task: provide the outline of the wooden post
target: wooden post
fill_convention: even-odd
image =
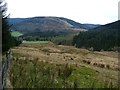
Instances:
[[[2,72],[2,90],[4,89],[5,81],[6,83],[7,72],[9,67],[10,61],[10,55],[11,51],[9,50],[10,51],[6,52],[6,60],[4,64],[3,63]]]
[[[2,18],[1,5],[0,7],[0,90],[2,86]],[[1,2],[1,1],[0,0],[0,2]]]

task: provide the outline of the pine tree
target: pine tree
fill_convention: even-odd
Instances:
[[[0,11],[2,15],[2,51],[3,53],[9,50],[10,48],[10,47],[20,44],[20,40],[18,43],[18,40],[15,38],[11,36],[10,31],[10,26],[8,22],[8,16],[6,15],[7,7],[7,3],[3,0],[4,1],[0,1]]]

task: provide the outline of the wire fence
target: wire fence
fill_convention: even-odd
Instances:
[[[11,56],[11,50],[10,50],[6,52],[6,58],[3,64],[2,65],[2,85],[1,90],[4,90],[5,85],[7,76],[8,69],[10,64]]]

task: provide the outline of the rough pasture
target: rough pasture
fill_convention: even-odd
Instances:
[[[93,80],[94,82],[94,79],[98,81],[101,80],[108,80],[112,81],[113,84],[116,84],[118,79],[118,73],[117,73],[119,69],[118,68],[118,58],[116,55],[112,56],[111,54],[117,54],[117,52],[102,52],[104,53],[89,51],[85,49],[80,49],[70,46],[56,45],[50,42],[47,44],[30,44],[24,43],[22,44],[18,47],[13,48],[12,51],[13,61],[18,63],[18,66],[23,65],[22,69],[25,65],[26,69],[32,68],[30,69],[33,70],[33,68],[36,70],[43,70],[43,72],[39,72],[38,75],[42,73],[42,74],[46,75],[46,74],[48,70],[48,76],[50,76],[51,80],[51,82],[59,83],[58,87],[62,85],[62,83],[69,83],[68,86],[69,87],[73,87],[75,82],[76,83],[80,85],[77,85],[82,87],[86,86],[89,87],[90,82],[89,81]],[[102,86],[100,82],[99,81],[98,87]],[[81,81],[76,81],[75,79],[77,79]],[[40,69],[37,69],[37,64],[39,68]],[[82,84],[83,82],[86,84]],[[63,80],[64,82],[60,81]],[[35,78],[40,78],[38,77],[37,77]],[[84,82],[85,80],[87,82]],[[78,82],[82,83],[80,84]],[[62,87],[67,87],[65,86],[64,86]],[[92,74],[90,73],[93,72]],[[39,64],[40,62],[40,66]],[[27,66],[28,64],[28,68]],[[28,73],[30,73],[29,71]],[[32,74],[34,74],[33,72]],[[25,70],[24,71],[25,73]],[[64,77],[65,76],[67,77]],[[57,78],[58,77],[60,78]],[[79,78],[80,77],[82,78]],[[65,79],[66,78],[68,79]],[[47,84],[47,81],[46,82]],[[55,85],[56,87],[56,84]]]

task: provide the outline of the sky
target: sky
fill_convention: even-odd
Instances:
[[[7,13],[9,13],[11,18],[23,18],[39,16],[50,16],[63,17],[76,21],[80,23],[84,23],[99,24],[105,24],[119,20],[118,19],[118,3],[120,0],[6,0],[6,1],[8,5],[8,9]]]

